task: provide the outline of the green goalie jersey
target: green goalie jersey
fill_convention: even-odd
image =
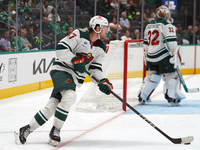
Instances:
[[[144,45],[146,59],[148,62],[157,63],[163,59],[169,56],[170,56],[169,50],[170,52],[173,50],[177,47],[177,42],[175,26],[165,20],[156,20],[154,21],[153,21],[147,25],[144,34],[144,38],[143,47]],[[163,33],[166,38],[166,39],[168,46],[167,46],[159,29],[158,26],[161,26]]]
[[[58,70],[67,72],[71,74],[77,86],[80,87],[81,85],[84,81],[86,74],[87,73],[81,73],[77,71],[74,70],[73,65],[71,61],[74,57],[79,55],[83,55],[86,65],[86,69],[95,76],[99,80],[105,78],[103,77],[102,66],[103,61],[105,58],[105,54],[106,48],[103,42],[99,39],[94,43],[91,43],[90,39],[89,38],[89,32],[86,30],[75,29],[72,33],[61,40],[58,44],[56,48],[56,53],[57,59],[54,63],[52,67],[52,70]]]

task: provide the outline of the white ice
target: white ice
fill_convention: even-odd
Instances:
[[[200,113],[196,113],[190,114],[186,113],[179,114],[175,112],[168,114],[144,114],[144,116],[171,137],[176,138],[186,137],[191,135],[194,136],[194,141],[189,145],[180,144],[176,145],[172,143],[137,115],[133,113],[129,114],[122,112],[91,113],[75,112],[75,107],[81,96],[83,95],[90,83],[86,83],[79,89],[77,89],[78,93],[78,100],[72,108],[68,117],[61,131],[61,142],[58,147],[53,147],[47,144],[49,136],[49,132],[52,126],[52,118],[45,124],[29,135],[27,142],[23,145],[16,145],[14,139],[14,131],[18,130],[21,127],[28,124],[31,119],[38,110],[42,109],[47,102],[51,92],[52,88],[42,90],[21,95],[1,100],[0,101],[0,150],[57,150],[55,149],[64,150],[87,150],[145,150],[200,150]],[[186,83],[189,88],[200,87],[200,75],[189,75],[184,77]],[[162,92],[163,83],[161,83],[152,95],[152,102],[159,100],[165,101]],[[200,93],[191,93],[193,94],[186,93],[182,90],[186,97],[186,101],[191,101],[191,103],[195,101],[200,101]],[[166,106],[167,108],[167,101]]]

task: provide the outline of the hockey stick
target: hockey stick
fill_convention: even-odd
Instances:
[[[188,89],[182,75],[178,66],[177,66],[176,70],[181,83],[182,84],[185,91],[185,92],[190,93],[199,92],[199,88],[194,88]],[[163,31],[160,25],[157,25],[160,31],[167,46],[168,50],[170,49],[169,48],[168,43],[163,33]],[[172,53],[169,51],[169,52],[172,57]]]
[[[163,135],[169,140],[173,143],[176,144],[189,144],[195,139],[193,138],[195,137],[191,136],[180,138],[172,138],[165,133],[156,126],[150,121],[146,118],[144,116],[131,106],[125,101],[115,93],[111,90],[110,89],[110,93],[114,96],[129,108],[144,120],[159,132]],[[98,83],[101,84],[101,82],[97,79],[90,73],[86,70],[85,69],[85,73],[86,73]]]

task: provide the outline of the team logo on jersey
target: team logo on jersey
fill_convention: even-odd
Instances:
[[[64,82],[69,83],[73,82],[72,81],[71,79],[68,79]]]
[[[88,53],[80,53],[82,54],[77,54],[77,56],[80,55],[84,57],[84,60],[87,65],[91,60],[93,60],[94,57],[93,57],[91,53],[86,54]]]

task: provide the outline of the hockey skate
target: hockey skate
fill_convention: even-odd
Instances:
[[[48,144],[49,144],[55,147],[59,144],[61,140],[60,137],[60,130],[58,129],[54,126],[53,126],[50,132],[49,137],[50,137],[49,140]]]
[[[28,136],[32,131],[30,130],[30,126],[28,125],[25,126],[20,128],[19,131],[14,132],[15,139],[15,143],[19,145],[22,144],[24,144],[25,143]]]
[[[150,99],[146,100],[142,99],[140,96],[138,97],[139,105],[144,105],[146,103],[150,103],[152,101]]]
[[[168,107],[169,107],[179,106],[180,104],[181,99],[180,101],[180,99],[176,99],[170,98],[166,93],[165,95],[166,100],[167,98],[168,103]]]
[[[180,100],[178,99],[172,99],[171,97],[171,100],[168,100],[168,106],[170,107],[179,106],[180,104]]]

